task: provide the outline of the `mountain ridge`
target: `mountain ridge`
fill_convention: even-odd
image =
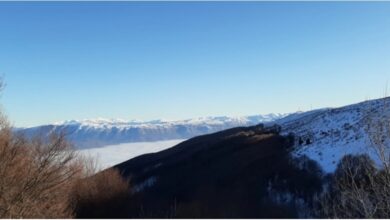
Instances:
[[[77,148],[90,148],[99,147],[116,144],[138,142],[167,140],[178,139],[186,139],[201,135],[215,132],[239,126],[249,126],[272,121],[287,115],[288,114],[267,114],[263,115],[258,115],[235,117],[221,116],[211,117],[202,117],[190,119],[173,121],[163,120],[142,121],[134,120],[127,121],[116,119],[101,119],[71,120],[45,125],[27,128],[20,128],[15,130],[28,136],[32,136],[36,134],[49,134],[53,132],[65,132],[69,139],[75,144]]]

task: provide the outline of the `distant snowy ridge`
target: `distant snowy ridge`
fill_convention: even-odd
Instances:
[[[183,120],[178,120],[174,121],[168,120],[154,120],[148,121],[132,120],[128,121],[121,119],[109,119],[101,118],[95,119],[73,120],[68,120],[66,121],[53,123],[53,125],[59,126],[70,125],[86,126],[90,127],[99,128],[118,127],[122,128],[137,127],[150,127],[172,125],[202,125],[200,124],[209,125],[218,125],[232,123],[238,123],[244,124],[254,122],[269,122],[284,117],[289,114],[267,114],[263,115],[248,116],[230,117],[225,116],[211,117],[202,117]]]
[[[373,128],[381,122],[390,125],[390,98],[371,100],[338,108],[327,108],[300,113],[291,114],[285,117],[271,122],[281,125],[283,134],[293,133],[296,137],[294,155],[298,157],[305,155],[318,162],[325,172],[333,172],[336,168],[337,164],[344,155],[349,154],[362,154],[366,153],[370,155],[373,160],[378,160],[376,155],[373,151],[372,144],[369,136],[369,132],[379,132]],[[385,143],[390,143],[389,134]],[[390,145],[387,145],[390,149]]]
[[[201,135],[219,131],[233,127],[254,125],[273,121],[282,118],[288,114],[267,114],[265,115],[260,115],[237,117],[229,117],[225,116],[213,117],[203,117],[184,120],[171,121],[165,120],[141,121],[133,120],[129,121],[118,119],[106,119],[100,118],[96,119],[76,120],[72,120],[35,127],[19,129],[17,130],[29,136],[40,133],[43,134],[49,134],[53,132],[65,132],[70,140],[80,149],[85,148],[91,148],[124,143],[159,141],[165,140],[186,139]]]

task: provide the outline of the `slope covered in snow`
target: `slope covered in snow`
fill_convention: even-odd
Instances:
[[[372,133],[379,133],[378,126],[380,123],[390,125],[390,98],[372,100],[338,108],[330,108],[322,109],[301,113],[296,113],[275,121],[274,123],[281,125],[283,134],[293,133],[296,137],[294,155],[299,156],[305,155],[319,163],[325,172],[333,172],[336,168],[338,162],[345,154],[361,154],[368,153],[374,161],[378,161],[376,153],[373,149],[372,140]],[[383,142],[388,143],[388,138]]]

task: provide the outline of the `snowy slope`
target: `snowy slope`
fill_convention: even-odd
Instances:
[[[114,119],[74,120],[67,121],[41,126],[29,128],[19,129],[19,132],[22,132],[29,136],[39,133],[46,134],[53,132],[63,131],[67,134],[69,139],[80,149],[85,148],[92,148],[123,143],[138,142],[146,142],[166,140],[185,139],[191,138],[195,136],[211,133],[238,126],[248,126],[271,121],[281,118],[286,114],[269,114],[265,115],[260,115],[241,117],[228,117],[224,116],[218,117],[207,117],[184,120],[176,121],[166,121],[162,120],[146,121],[129,121]]]
[[[368,131],[373,132],[377,132],[374,128],[380,121],[390,123],[390,98],[380,99],[367,101],[356,104],[338,108],[330,108],[322,109],[301,113],[295,113],[274,122],[281,125],[283,134],[294,133],[296,137],[295,148],[293,155],[298,156],[305,155],[319,163],[325,172],[333,172],[335,169],[339,160],[346,154],[360,154],[367,153],[375,160],[377,160],[376,154],[374,153]]]

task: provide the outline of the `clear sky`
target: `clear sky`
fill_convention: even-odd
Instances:
[[[204,116],[226,115],[230,116],[266,113],[283,113],[325,107],[340,106],[382,96],[387,82],[390,78],[390,2],[365,3],[361,2],[296,3],[288,2],[181,2],[105,2],[60,2],[20,3],[0,2],[0,72],[4,77],[7,84],[0,101],[5,112],[16,126],[29,126],[70,119],[94,118],[98,117],[147,120],[156,119],[181,119]]]

